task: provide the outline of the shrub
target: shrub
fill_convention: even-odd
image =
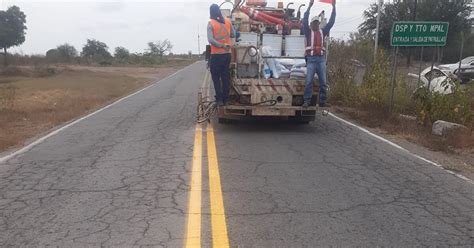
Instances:
[[[430,92],[425,88],[417,92],[415,96],[419,110],[419,119],[421,124],[431,124],[437,120],[441,120],[458,123],[464,125],[468,124],[471,119],[472,112],[471,111],[471,98],[469,89],[464,89],[460,87],[459,83],[457,83],[452,94],[445,95],[435,92]]]
[[[2,68],[0,68],[0,76],[10,77],[23,76],[29,76],[26,72],[19,67],[10,65],[10,66]]]
[[[358,102],[362,108],[369,110],[373,110],[383,112],[386,108],[388,104],[389,98],[390,77],[389,72],[389,60],[383,51],[378,53],[376,61],[370,66],[364,78],[364,82],[362,84],[359,89],[358,96]]]
[[[12,85],[14,84],[8,83],[1,83],[0,86],[0,111],[9,109],[13,108],[16,95],[16,87]]]
[[[328,84],[330,88],[329,92],[331,100],[333,102],[345,105],[349,105],[353,104],[357,93],[357,86],[353,79],[353,76],[355,72],[355,68],[352,62],[352,58],[353,50],[346,45],[344,41],[333,40],[330,44],[329,61],[327,71],[328,75]]]
[[[34,75],[38,77],[47,77],[52,76],[58,73],[58,70],[55,68],[45,65],[36,65],[34,68]]]
[[[398,114],[403,114],[412,116],[416,116],[419,111],[419,107],[417,103],[414,98],[414,93],[416,89],[411,83],[410,79],[408,79],[399,74],[396,81],[394,92],[394,100],[393,113]]]

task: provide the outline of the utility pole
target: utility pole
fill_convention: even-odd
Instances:
[[[411,56],[412,58],[411,54],[413,53],[413,48],[411,47],[408,48],[407,63],[407,67],[408,69],[411,63]],[[418,0],[414,0],[414,9],[413,17],[412,17],[414,22],[415,21],[417,20],[417,4]]]
[[[417,19],[417,4],[418,0],[415,0],[414,3],[414,21],[418,20]]]
[[[201,55],[200,50],[200,33],[199,32],[200,32],[199,28],[199,24],[198,26],[198,55],[199,57]]]
[[[464,31],[462,31],[461,34],[461,38],[462,44],[461,42],[460,57],[459,62],[458,69],[456,74],[458,74],[460,71],[462,63],[461,62],[463,56],[464,44],[465,34],[464,36]]]
[[[378,0],[377,5],[377,13],[376,30],[375,44],[374,55],[374,62],[376,59],[378,48],[379,37],[380,21],[380,14],[383,3],[383,0]]]

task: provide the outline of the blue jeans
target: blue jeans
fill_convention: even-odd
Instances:
[[[226,54],[212,54],[210,60],[210,69],[214,87],[215,91],[215,96],[216,102],[221,102],[226,104],[229,99],[230,77],[230,70],[229,68],[231,60],[231,54],[230,53]]]
[[[319,103],[326,104],[327,96],[326,70],[326,60],[324,56],[307,56],[307,72],[305,86],[304,97],[304,101],[310,103],[312,98],[313,92],[313,84],[315,72],[318,76],[320,85],[319,96]]]

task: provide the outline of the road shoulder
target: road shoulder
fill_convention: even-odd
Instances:
[[[450,154],[439,151],[433,151],[419,144],[410,141],[404,136],[391,134],[380,128],[374,128],[368,127],[359,121],[342,112],[337,111],[334,115],[351,123],[358,127],[366,130],[373,134],[378,136],[408,151],[413,154],[431,161],[441,166],[445,170],[452,174],[459,175],[461,178],[464,177],[471,182],[474,180],[474,160],[473,155],[465,151],[463,152],[454,153]]]

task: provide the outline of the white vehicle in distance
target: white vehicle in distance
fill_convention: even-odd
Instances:
[[[420,79],[420,83],[419,88],[427,87],[429,86],[430,91],[439,93],[445,95],[453,93],[453,88],[454,90],[455,85],[452,74],[442,71],[439,67],[434,67],[432,71],[430,66],[422,71],[420,78],[418,74],[408,73],[408,76],[416,80]]]
[[[438,68],[440,69],[444,72],[449,73],[456,75],[459,68],[459,62],[456,62],[458,63],[439,65]],[[460,61],[461,63],[461,68],[466,68],[474,66],[474,56],[469,56],[471,57],[467,57]]]

